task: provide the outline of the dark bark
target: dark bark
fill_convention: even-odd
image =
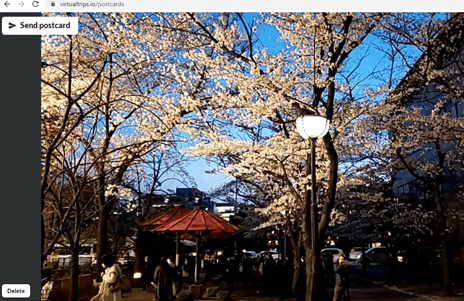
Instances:
[[[293,258],[294,271],[293,275],[292,290],[292,296],[297,297],[302,289],[301,284],[302,283],[300,278],[304,276],[301,263],[302,238],[302,232],[300,231],[296,232],[290,231],[290,235],[289,235],[292,246],[294,251]],[[295,237],[295,233],[298,234],[298,241]]]
[[[42,267],[47,257],[48,256],[44,254],[45,252],[46,247],[45,246],[45,222],[43,214],[41,214],[41,265]],[[44,210],[44,199],[42,196],[41,201],[41,212],[45,211]]]
[[[319,237],[321,238],[325,237],[325,233],[330,222],[330,214],[335,204],[335,199],[337,186],[338,176],[338,170],[339,160],[337,152],[335,148],[330,134],[324,136],[323,140],[327,156],[328,156],[330,163],[329,180],[327,194],[324,200],[324,202],[319,223]]]
[[[110,210],[108,205],[105,201],[104,191],[100,191],[98,197],[98,205],[99,209],[98,216],[97,244],[96,250],[97,262],[97,274],[100,275],[103,271],[102,262],[101,260],[102,256],[108,252],[108,223]]]
[[[426,177],[420,175],[417,171],[413,169],[399,149],[397,151],[397,155],[403,165],[413,177],[421,181],[428,186],[432,193],[435,206],[435,212],[437,217],[438,227],[440,232],[444,256],[443,257],[444,270],[443,287],[444,292],[449,295],[453,295],[454,293],[452,282],[452,263],[451,248],[449,240],[449,235],[446,223],[445,210],[440,193],[440,185],[442,177],[442,171],[444,167],[445,154],[441,150],[440,142],[435,140],[434,145],[438,160],[435,177],[432,180],[429,173]]]
[[[69,301],[73,301],[78,300],[78,295],[79,289],[78,285],[79,273],[79,255],[78,246],[73,246],[71,250],[71,266],[70,281],[71,285],[70,290]]]
[[[437,220],[438,222],[441,238],[443,253],[443,266],[444,272],[443,283],[443,288],[444,292],[448,295],[454,295],[452,273],[452,262],[451,249],[449,237],[449,233],[447,228],[445,216],[445,212],[442,199],[441,199],[439,190],[439,186],[435,183],[433,194],[436,207]]]

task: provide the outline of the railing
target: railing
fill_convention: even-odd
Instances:
[[[69,299],[70,289],[71,284],[70,277],[57,278],[53,282],[53,287],[46,301],[61,301]],[[78,300],[83,301],[89,301],[95,294],[95,289],[93,285],[93,280],[95,276],[91,274],[85,274],[79,275],[78,282]]]

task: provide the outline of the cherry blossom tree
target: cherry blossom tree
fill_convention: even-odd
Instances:
[[[42,46],[42,202],[57,182],[60,171],[70,168],[74,175],[87,178],[85,183],[93,183],[95,191],[94,201],[98,224],[97,247],[97,256],[99,268],[101,255],[108,251],[108,224],[110,213],[118,199],[119,192],[123,187],[123,180],[131,165],[140,161],[152,150],[176,143],[180,139],[175,135],[176,129],[189,124],[187,115],[197,107],[190,105],[183,89],[187,89],[185,74],[190,73],[189,83],[200,90],[204,87],[201,75],[204,71],[184,64],[178,54],[177,48],[169,43],[159,43],[163,38],[149,27],[143,27],[143,18],[150,17],[131,14],[81,14],[80,19],[80,34],[73,36],[57,36],[43,37]],[[77,299],[77,281],[73,281],[70,299]],[[72,159],[75,164],[65,167],[63,158]],[[77,278],[77,264],[72,277]],[[75,234],[74,241],[79,241],[79,233]],[[52,249],[52,244],[49,249],[44,251],[44,255]],[[56,239],[63,233],[57,233]]]
[[[346,187],[339,190],[337,198],[339,199],[332,213],[331,228],[331,234],[335,236],[348,238],[359,242],[368,241],[377,241],[386,239],[390,236],[396,238],[402,238],[419,237],[430,232],[434,215],[432,209],[419,204],[409,204],[399,201],[398,198],[392,198],[391,194],[391,190],[387,185],[377,184],[376,187]]]
[[[313,14],[265,14],[259,22],[247,22],[242,14],[206,14],[199,13],[168,16],[158,25],[184,36],[193,49],[185,54],[186,60],[191,60],[205,66],[215,78],[215,85],[211,85],[203,98],[206,105],[202,113],[204,123],[200,131],[192,127],[190,135],[202,142],[188,151],[193,155],[217,156],[227,164],[223,171],[241,180],[256,183],[274,202],[268,210],[271,217],[281,210],[272,211],[272,207],[280,202],[286,206],[290,204],[306,204],[309,178],[305,176],[307,145],[296,133],[293,123],[298,116],[309,113],[325,115],[331,122],[331,129],[318,145],[318,187],[321,192],[320,203],[319,238],[323,236],[329,224],[332,211],[334,207],[337,187],[357,185],[364,180],[339,173],[340,157],[345,167],[351,162],[356,168],[358,173],[371,170],[365,160],[378,161],[375,166],[388,169],[391,157],[378,154],[379,150],[393,147],[388,135],[393,127],[366,131],[375,127],[366,124],[367,116],[383,116],[388,107],[380,105],[382,97],[399,82],[395,79],[405,74],[396,71],[410,68],[411,61],[421,55],[413,52],[407,56],[399,44],[389,44],[391,64],[375,77],[380,77],[384,84],[380,89],[372,88],[361,92],[351,80],[351,75],[357,68],[356,60],[361,61],[364,57],[351,57],[352,52],[373,32],[381,32],[379,36],[389,38],[389,43],[400,35],[407,41],[412,38],[423,39],[420,49],[426,53],[432,49],[430,42],[434,36],[427,34],[427,29],[435,30],[448,21],[434,14],[426,14],[415,17],[414,22],[408,21],[409,14]],[[258,25],[277,28],[284,49],[274,52],[258,43],[254,32],[260,29]],[[307,224],[309,220],[307,212],[303,217],[303,239],[307,268],[311,267],[311,248]],[[394,106],[392,113],[397,114],[400,101],[406,94],[397,89],[395,98],[387,104]],[[442,78],[441,84],[452,82],[449,87],[456,96],[461,92],[457,87],[460,78],[450,81]],[[441,47],[442,54],[451,47],[459,36],[457,32],[450,45]],[[393,27],[391,20],[403,20],[403,26]],[[311,286],[312,281],[308,279],[308,300],[313,292]],[[404,113],[396,121],[405,122]],[[429,70],[430,64],[424,64],[423,70]],[[398,57],[406,64],[397,64]],[[406,77],[407,84],[415,82]],[[435,67],[433,78],[438,78]]]
[[[302,244],[306,266],[309,272],[312,265],[311,249],[321,247],[310,245],[309,222],[309,194],[310,178],[306,172],[309,145],[296,132],[294,122],[300,115],[315,114],[327,117],[331,123],[331,129],[317,144],[317,179],[319,215],[318,240],[324,239],[335,206],[337,188],[365,184],[365,180],[348,172],[351,163],[358,174],[371,170],[365,160],[383,162],[374,166],[384,168],[394,157],[385,155],[384,150],[390,150],[394,143],[384,143],[395,119],[400,122],[398,102],[407,94],[399,90],[383,104],[380,100],[395,83],[392,76],[386,79],[383,87],[362,91],[358,85],[363,81],[353,77],[366,55],[353,55],[373,32],[381,32],[392,41],[403,33],[417,31],[412,37],[423,38],[424,21],[420,20],[414,28],[389,26],[391,19],[402,18],[404,14],[350,13],[274,13],[255,15],[256,19],[242,13],[177,13],[173,14],[85,14],[81,16],[82,34],[72,37],[44,37],[42,92],[43,140],[42,144],[43,164],[42,191],[44,196],[53,181],[53,170],[62,168],[53,158],[63,143],[73,145],[77,155],[85,164],[75,168],[96,183],[96,209],[98,213],[98,256],[106,251],[108,216],[121,191],[128,173],[153,150],[187,139],[195,145],[185,151],[190,156],[209,156],[221,164],[219,170],[259,190],[263,200],[272,200],[271,206],[260,211],[272,222],[291,224],[302,235],[291,237],[295,248]],[[257,33],[262,28],[273,28],[278,34],[281,47],[275,50],[263,45]],[[403,53],[399,44],[390,44],[394,60]],[[315,290],[308,276],[306,300],[311,300]],[[456,84],[448,85],[454,95],[460,95]],[[379,116],[388,116],[385,121],[373,124]],[[433,24],[442,24],[432,15]],[[301,218],[302,228],[295,227]],[[363,132],[363,124],[370,131]]]
[[[409,66],[410,70],[397,86],[390,89],[386,101],[372,108],[371,117],[372,124],[363,123],[362,128],[369,127],[375,131],[389,132],[389,143],[378,149],[380,155],[391,160],[389,168],[397,171],[397,179],[409,178],[423,184],[432,196],[444,254],[444,273],[443,286],[446,293],[453,294],[451,274],[452,268],[452,261],[449,238],[449,231],[446,220],[446,209],[442,196],[444,183],[451,183],[450,178],[460,179],[462,160],[463,123],[462,104],[464,87],[463,82],[463,44],[462,31],[464,19],[462,14],[453,14],[447,18],[437,18],[434,14],[422,16],[422,24],[412,22],[417,15],[406,15],[396,17],[395,24],[387,23],[389,35],[385,37],[392,50],[392,65],[399,63]],[[422,54],[418,60],[411,62],[410,55],[412,49]]]
[[[185,53],[186,60],[191,60],[206,67],[215,80],[203,98],[206,106],[202,112],[204,117],[202,131],[189,130],[192,137],[204,142],[189,150],[192,155],[219,155],[230,165],[222,170],[242,180],[258,183],[267,190],[267,195],[285,200],[291,198],[300,203],[308,202],[306,194],[309,180],[304,174],[308,144],[301,140],[293,125],[298,116],[309,113],[325,115],[332,123],[332,129],[318,146],[318,153],[320,187],[325,189],[325,196],[321,203],[322,210],[319,223],[320,238],[326,230],[330,219],[330,213],[335,203],[335,194],[338,181],[338,164],[337,143],[339,137],[344,135],[344,126],[356,113],[350,106],[362,106],[350,97],[336,97],[336,92],[347,90],[335,79],[350,54],[376,28],[380,15],[335,13],[265,14],[260,23],[277,28],[286,48],[273,54],[265,47],[261,47],[253,33],[258,28],[244,19],[242,14],[218,14],[188,13],[164,17],[158,25],[184,37],[193,50]],[[311,267],[311,247],[307,225],[303,229],[303,238],[307,268]],[[313,291],[308,288],[308,300]],[[307,214],[303,221],[309,223]]]

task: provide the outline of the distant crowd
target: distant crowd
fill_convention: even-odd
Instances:
[[[255,287],[258,292],[264,295],[279,294],[289,291],[291,287],[291,280],[293,276],[293,264],[285,260],[275,260],[269,252],[264,252],[255,259],[248,254],[244,253],[240,253],[235,256],[220,255],[213,260],[205,260],[201,270],[207,279],[218,278],[221,282],[225,282],[228,290],[234,289],[234,283],[241,283],[246,288]],[[173,257],[162,257],[157,266],[154,266],[150,258],[146,255],[143,273],[143,286],[142,290],[147,290],[150,285],[154,285],[155,300],[161,301],[168,300],[173,300],[175,295],[181,290],[182,283],[193,283],[195,270],[195,257],[192,256],[185,258],[184,262],[177,268]]]
[[[247,253],[241,253],[234,256],[221,255],[213,260],[204,261],[201,271],[204,277],[209,279],[216,278],[221,282],[225,282],[228,290],[234,290],[234,284],[241,283],[244,288],[252,288],[264,296],[271,295],[283,295],[291,292],[294,268],[293,263],[287,260],[274,259],[269,252],[263,252],[256,258],[252,257]],[[194,284],[195,263],[195,257],[191,256],[186,258],[180,266],[175,265],[174,257],[162,257],[156,265],[149,257],[145,255],[142,273],[142,290],[148,290],[148,286],[153,286],[154,300],[159,301],[167,301],[176,300],[175,296],[181,291],[182,283]],[[101,276],[103,282],[94,282],[95,286],[99,287],[99,293],[90,301],[122,301],[122,271],[112,256],[103,256],[102,260],[104,271]],[[339,256],[335,265],[331,256],[327,260],[325,270],[328,279],[333,279],[335,284],[334,291],[334,301],[340,301],[343,296],[345,300],[350,300],[348,269],[343,255]],[[304,263],[301,259],[301,267],[304,274]]]

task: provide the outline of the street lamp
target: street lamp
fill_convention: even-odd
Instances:
[[[313,291],[317,288],[316,277],[319,277],[316,272],[318,266],[316,263],[319,259],[317,255],[318,254],[317,250],[318,220],[316,194],[316,171],[315,160],[316,140],[326,135],[329,128],[329,120],[325,117],[314,115],[307,115],[298,118],[296,122],[297,129],[300,135],[305,139],[311,138],[311,153],[307,155],[307,163],[312,162],[310,163],[311,169],[311,202],[309,205],[309,193],[306,193],[305,200],[305,220],[306,231],[308,232],[307,214],[308,210],[308,206],[310,206],[310,214],[311,224],[310,228],[311,240],[311,267],[309,277],[309,287],[307,287],[308,293],[310,293],[310,300],[313,300],[317,298]],[[306,175],[307,177],[309,174],[309,164],[307,164]]]
[[[300,135],[305,139],[310,138],[315,140],[324,136],[328,132],[329,126],[329,120],[323,116],[311,115],[304,115],[306,116],[299,117],[296,122],[297,129]]]

